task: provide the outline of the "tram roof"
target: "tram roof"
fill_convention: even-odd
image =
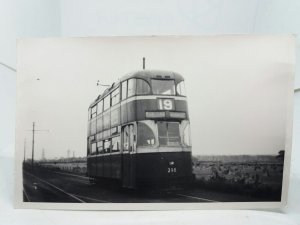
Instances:
[[[172,71],[156,70],[138,70],[140,71],[135,71],[127,74],[122,77],[121,78],[118,82],[114,83],[108,88],[100,95],[93,102],[90,106],[90,107],[94,105],[99,99],[103,97],[108,93],[110,92],[118,86],[121,82],[131,78],[138,78],[146,80],[150,83],[150,80],[153,79],[164,79],[168,80],[173,79],[177,81],[176,83],[180,83],[179,82],[184,80],[183,76],[178,73]]]
[[[139,78],[147,80],[152,79],[174,79],[180,81],[184,80],[184,78],[178,73],[172,71],[156,70],[139,70],[141,71],[136,71],[126,74],[119,80],[122,81],[132,78]]]

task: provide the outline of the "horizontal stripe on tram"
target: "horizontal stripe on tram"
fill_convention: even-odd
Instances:
[[[136,154],[153,153],[163,153],[180,152],[191,152],[191,148],[187,147],[189,148],[159,148],[161,149],[153,148],[140,148],[135,152],[129,152],[131,153],[125,152],[119,152],[109,153],[93,155],[89,155],[88,158],[101,157],[113,155],[121,155]]]
[[[161,147],[163,148],[140,148],[138,149],[137,154],[150,153],[161,153],[165,152],[163,153],[178,152],[190,152],[191,150],[191,148],[167,148]]]
[[[99,113],[96,114],[98,115],[94,117],[89,120],[92,121],[101,114],[103,116],[109,113],[115,109],[118,108],[123,105],[136,100],[156,100],[154,99],[164,98],[178,100],[187,100],[187,98],[183,96],[174,96],[150,95],[144,95],[140,96],[134,96],[127,98],[129,99],[122,100],[118,103],[113,106],[110,107]]]
[[[160,98],[165,98],[177,100],[187,100],[187,98],[182,96],[170,96],[154,95],[146,95],[144,96],[134,96],[122,101],[121,100],[121,105],[123,105],[132,101],[137,100],[154,100]]]

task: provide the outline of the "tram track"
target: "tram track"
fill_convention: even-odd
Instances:
[[[49,182],[34,175],[28,172],[23,172],[27,175],[30,176],[39,181],[49,186],[55,190],[60,192],[64,194],[77,202],[82,203],[94,202],[105,203],[109,203],[109,201],[104,200],[81,195],[76,194],[72,193],[69,192]],[[25,196],[28,201],[30,201],[30,199],[24,187],[23,190]],[[66,175],[70,175],[71,174],[67,174],[63,173]],[[77,174],[76,176],[78,177]],[[87,200],[89,201],[86,201]]]
[[[181,194],[176,194],[177,196],[184,197],[188,199],[193,199],[202,201],[207,202],[215,203],[219,201],[217,201],[205,198],[203,198],[196,196]]]
[[[23,193],[26,201],[29,202],[30,202],[30,199],[28,195],[24,186],[23,187]]]
[[[24,201],[33,202],[62,202],[85,203],[149,203],[161,203],[165,202],[174,203],[196,202],[209,203],[214,203],[226,201],[235,197],[238,202],[243,196],[234,195],[225,193],[220,193],[213,191],[202,189],[189,188],[168,192],[161,190],[157,192],[153,190],[137,190],[125,189],[111,183],[95,184],[91,184],[88,180],[89,178],[85,176],[57,171],[36,168],[35,170],[30,170],[24,171],[23,196]]]

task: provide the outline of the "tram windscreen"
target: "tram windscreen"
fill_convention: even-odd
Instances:
[[[168,95],[175,95],[175,84],[174,80],[161,80],[153,79],[152,82],[152,90],[153,94]]]
[[[160,146],[179,146],[180,144],[180,140],[179,123],[175,122],[159,122],[157,123],[158,127],[158,131],[159,141]]]
[[[139,122],[138,125],[138,134],[137,145],[140,146],[153,146],[155,143],[155,136],[152,130],[148,125],[141,122]]]

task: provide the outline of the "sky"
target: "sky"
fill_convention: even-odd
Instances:
[[[127,73],[142,69],[142,58],[146,57],[146,69],[170,70],[180,73],[185,78],[191,124],[192,142],[192,151],[194,155],[236,155],[277,154],[279,150],[285,149],[287,124],[289,113],[288,105],[293,87],[293,78],[295,57],[293,36],[281,35],[275,36],[219,35],[221,36],[191,37],[124,37],[23,39],[18,41],[17,78],[17,90],[16,149],[19,154],[23,154],[24,146],[24,139],[26,139],[26,158],[31,158],[32,124],[34,120],[37,130],[49,130],[49,132],[37,132],[35,136],[35,155],[37,159],[41,158],[43,148],[47,158],[66,157],[68,149],[77,156],[85,156],[88,118],[88,106],[105,89],[96,85],[98,80],[103,84],[111,84]]]

